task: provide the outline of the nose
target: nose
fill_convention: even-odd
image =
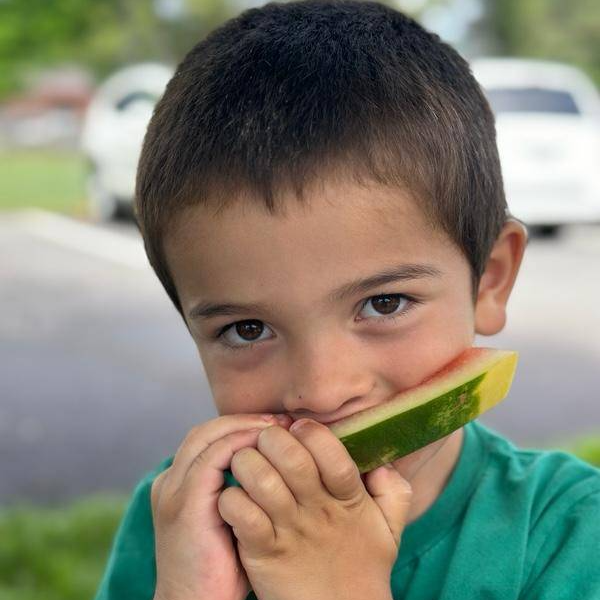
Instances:
[[[331,415],[333,419],[335,414],[340,412],[342,406],[349,403],[359,403],[372,390],[374,382],[365,357],[343,338],[321,337],[316,343],[313,335],[312,340],[307,340],[290,352],[290,372],[287,379],[290,383],[283,401],[285,412],[296,413],[298,417],[305,414],[309,418],[312,414]]]

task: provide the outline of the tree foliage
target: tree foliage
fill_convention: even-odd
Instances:
[[[222,0],[185,0],[183,17],[176,21],[161,20],[157,14],[152,0],[0,0],[0,97],[13,93],[25,85],[24,75],[30,70],[70,63],[82,64],[88,67],[97,78],[102,78],[119,66],[138,61],[157,60],[173,64],[179,61],[190,48],[213,28],[239,11]]]
[[[573,2],[566,2],[562,0],[488,0],[489,14],[489,23],[497,39],[501,53],[514,56],[522,56],[563,61],[576,65],[584,70],[600,85],[600,2],[596,0],[577,0]]]

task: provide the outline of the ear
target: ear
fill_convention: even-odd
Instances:
[[[480,281],[475,309],[475,332],[482,335],[492,335],[498,333],[504,328],[506,321],[506,306],[519,270],[528,239],[527,230],[523,224],[516,220],[510,219],[505,224],[492,249],[483,274]]]

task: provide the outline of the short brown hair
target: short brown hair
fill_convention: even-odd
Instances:
[[[247,10],[211,32],[184,57],[156,107],[144,141],[137,174],[135,212],[150,263],[178,311],[184,316],[163,249],[163,240],[181,209],[194,204],[210,205],[220,210],[244,191],[263,201],[270,214],[276,214],[281,191],[292,190],[301,202],[307,185],[339,172],[361,184],[370,182],[401,187],[417,199],[425,215],[457,244],[471,265],[473,300],[490,251],[506,219],[507,210],[497,149],[493,114],[466,61],[454,49],[406,15],[378,2],[351,0],[306,0],[286,3],[271,3]]]

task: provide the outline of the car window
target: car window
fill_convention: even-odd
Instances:
[[[532,112],[578,114],[580,113],[572,95],[565,91],[532,87],[528,88],[490,88],[485,91],[493,111],[497,114],[507,112]]]
[[[122,111],[128,109],[133,105],[137,103],[142,103],[154,105],[158,101],[158,97],[155,95],[145,91],[136,91],[130,93],[116,102],[115,107],[118,111]]]

